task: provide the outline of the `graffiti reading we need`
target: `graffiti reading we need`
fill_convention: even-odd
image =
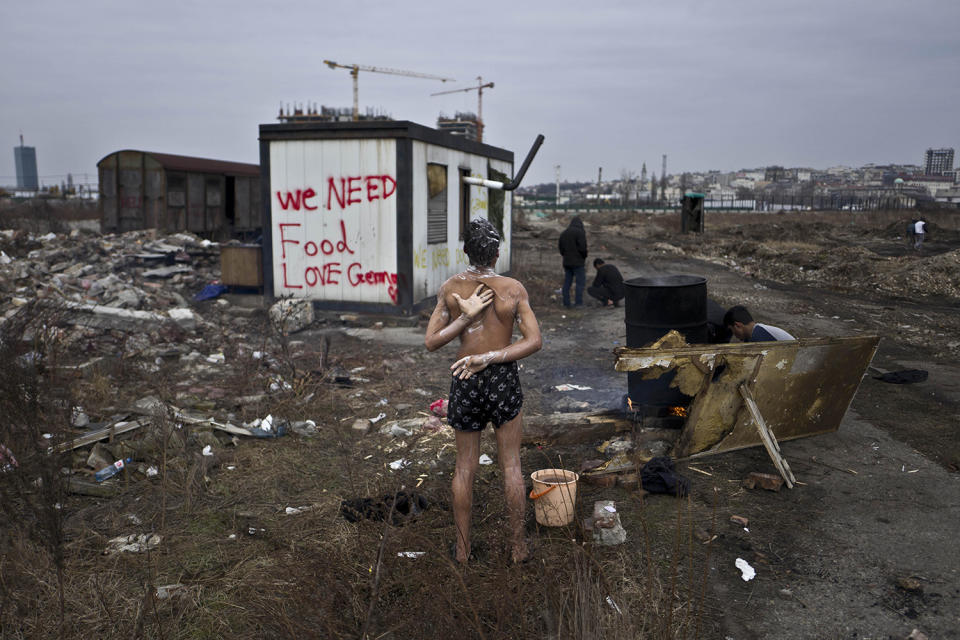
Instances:
[[[335,204],[341,210],[360,203],[387,199],[396,192],[396,180],[388,175],[366,175],[368,176],[328,177],[325,210],[332,210]],[[320,206],[314,198],[321,198],[318,202],[323,203],[321,195],[311,187],[284,192],[276,192],[281,209],[298,211],[302,209],[309,211],[317,210]]]
[[[286,215],[276,223],[275,234],[279,240],[281,264],[282,289],[291,292],[345,284],[352,288],[367,286],[385,286],[393,304],[397,303],[397,276],[395,272],[371,269],[363,266],[362,259],[350,242],[345,219],[341,218],[333,225],[324,225],[328,229],[333,229],[333,237],[308,237],[310,231],[318,226],[316,222],[304,225],[310,212],[348,209],[351,205],[387,199],[396,192],[396,180],[388,175],[370,175],[368,176],[330,177],[327,181],[326,201],[311,187],[276,193],[277,202]],[[301,222],[291,222],[300,216]]]

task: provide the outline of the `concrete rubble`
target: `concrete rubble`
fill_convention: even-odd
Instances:
[[[594,544],[605,546],[614,546],[626,542],[627,534],[621,523],[620,515],[616,508],[615,502],[610,500],[595,501],[592,516],[584,522],[584,529],[592,532]]]

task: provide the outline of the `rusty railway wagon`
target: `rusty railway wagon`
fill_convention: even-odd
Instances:
[[[259,165],[133,150],[120,150],[107,155],[97,163],[99,172],[101,228],[103,232],[119,232],[155,228],[165,233],[187,231],[213,239],[250,236],[259,233],[262,228],[260,197],[260,169]]]

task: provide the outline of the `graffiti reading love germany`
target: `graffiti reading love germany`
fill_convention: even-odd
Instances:
[[[394,304],[398,302],[397,277],[396,272],[364,268],[363,263],[363,247],[354,248],[348,239],[346,221],[341,218],[335,228],[335,237],[305,237],[304,222],[277,222],[275,231],[280,245],[282,288],[291,291],[346,284],[353,288],[364,286],[387,286],[387,292]],[[328,177],[325,210],[344,210],[355,204],[387,199],[396,192],[396,180],[388,175],[368,175],[368,176]],[[308,188],[275,192],[281,210],[293,213],[313,212],[321,208],[323,200],[314,188]]]

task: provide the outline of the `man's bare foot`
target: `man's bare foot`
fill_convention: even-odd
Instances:
[[[455,561],[460,564],[465,564],[468,562],[470,555],[470,550],[469,545],[462,545],[457,543],[455,547],[454,556]]]
[[[511,555],[512,562],[516,564],[527,562],[534,556],[530,545],[526,539],[523,539],[512,544]]]

